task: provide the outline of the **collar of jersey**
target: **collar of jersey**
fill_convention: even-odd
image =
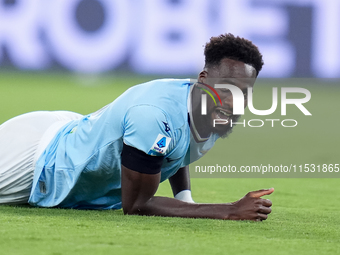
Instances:
[[[210,136],[206,138],[202,138],[199,134],[196,128],[194,120],[192,114],[192,106],[191,102],[192,98],[192,91],[196,83],[194,83],[194,84],[190,86],[190,89],[188,97],[188,103],[187,105],[189,117],[190,128],[193,132],[194,137],[196,138],[198,142],[204,142],[208,140],[211,136],[210,134]]]

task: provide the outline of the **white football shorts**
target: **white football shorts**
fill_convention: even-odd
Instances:
[[[77,113],[65,111],[38,111],[21,115],[13,118],[0,125],[0,204],[24,204],[28,202],[32,185],[35,165],[38,159],[60,128],[70,121],[84,117]]]

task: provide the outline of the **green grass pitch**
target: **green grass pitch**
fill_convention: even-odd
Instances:
[[[218,175],[208,174],[198,174],[193,172],[192,187],[193,197],[196,202],[208,203],[213,202],[219,203],[235,201],[251,190],[274,187],[276,191],[269,197],[273,201],[272,213],[266,222],[238,222],[203,219],[189,219],[158,217],[124,216],[122,211],[87,211],[7,206],[0,206],[0,254],[55,254],[234,254],[340,254],[340,188],[338,175],[333,175],[329,178],[285,178],[279,175],[268,176],[264,175],[250,176],[262,178],[234,178],[223,173]],[[271,96],[270,86],[304,87],[311,91],[313,99],[305,105],[313,116],[305,116],[293,106],[287,107],[288,116],[280,116],[279,110],[270,118],[285,119],[297,119],[299,124],[296,128],[271,127],[267,125],[261,128],[254,128],[237,126],[229,138],[219,142],[206,156],[195,164],[199,166],[210,165],[251,165],[270,164],[274,165],[305,164],[339,164],[339,135],[340,121],[338,116],[340,89],[336,81],[296,80],[270,80],[258,81],[254,96],[254,105],[260,109],[270,108]],[[70,110],[86,114],[94,111],[110,102],[130,86],[151,79],[150,77],[106,76],[100,77],[79,75],[53,74],[0,73],[0,123],[12,117],[25,112],[37,110]],[[170,185],[166,182],[161,184],[157,194],[164,196],[171,196]],[[265,116],[255,116],[247,112],[243,119],[265,119]],[[300,175],[294,177],[321,177],[314,175]],[[237,177],[250,177],[246,175]]]

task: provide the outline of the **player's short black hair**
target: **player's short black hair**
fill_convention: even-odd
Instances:
[[[216,37],[211,37],[209,42],[205,46],[204,52],[205,58],[205,66],[210,67],[215,65],[219,65],[222,59],[227,58],[245,63],[250,65],[254,67],[258,75],[264,63],[263,60],[262,55],[259,50],[258,47],[248,40],[237,36],[237,37],[230,33],[224,34]]]

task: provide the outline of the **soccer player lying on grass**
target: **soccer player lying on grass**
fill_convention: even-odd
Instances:
[[[220,101],[216,105],[210,97],[206,102],[206,114],[202,113],[201,95],[216,84],[230,84],[236,86],[246,94],[248,87],[253,87],[256,78],[263,65],[262,56],[255,45],[244,39],[228,34],[212,38],[205,46],[205,67],[199,74],[197,82],[180,79],[166,79],[156,80],[130,88],[113,102],[96,112],[85,116],[76,113],[64,111],[48,112],[44,111],[28,113],[11,119],[0,126],[0,204],[29,204],[40,207],[55,207],[85,209],[123,209],[125,214],[149,215],[240,220],[265,220],[271,211],[271,202],[260,197],[272,193],[273,189],[254,191],[234,203],[216,204],[202,204],[194,203],[191,197],[188,165],[203,156],[214,144],[217,139],[231,133],[231,120],[235,122],[238,116],[233,115],[233,97],[228,89],[216,89]],[[175,198],[154,197],[160,182],[169,179]],[[220,119],[226,124],[213,126],[213,119]],[[243,106],[246,107],[246,95]]]

